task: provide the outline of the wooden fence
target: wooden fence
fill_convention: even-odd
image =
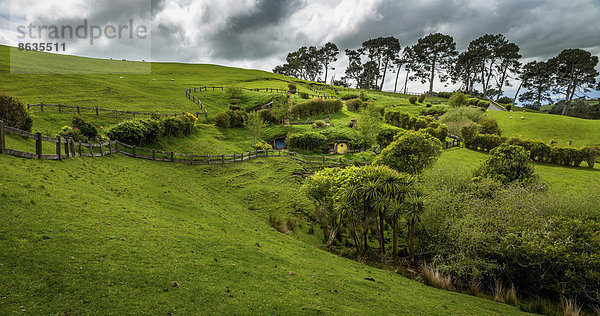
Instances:
[[[225,91],[226,87],[218,86],[205,86],[201,87],[190,88],[186,89],[186,97],[196,104],[200,107],[203,114],[207,117],[207,111],[201,101],[194,93],[198,92],[219,91]],[[273,93],[297,93],[294,91],[286,90],[282,89],[266,88],[240,88],[248,91],[260,92]],[[334,99],[339,99],[338,97],[329,95],[319,94],[320,95],[312,94],[308,94],[308,96],[313,98]]]
[[[113,114],[117,118],[119,114],[126,115],[132,115],[135,119],[136,115],[138,116],[149,116],[154,115],[158,116],[167,117],[174,116],[174,117],[186,115],[186,112],[171,114],[162,114],[147,112],[124,111],[108,109],[104,109],[95,107],[72,106],[57,104],[46,104],[42,103],[38,104],[27,104],[26,106],[28,110],[32,109],[39,108],[39,111],[34,112],[43,112],[66,113],[75,113],[80,114],[85,111],[91,112],[98,116],[103,112]],[[193,114],[197,117],[201,114],[206,114],[202,112],[198,112]]]
[[[326,156],[311,156],[284,150],[257,150],[239,154],[203,155],[177,153],[144,148],[130,145],[117,141],[111,141],[103,143],[86,143],[78,142],[58,136],[54,138],[43,136],[39,133],[34,134],[7,126],[0,120],[0,153],[24,158],[58,160],[76,156],[89,157],[100,157],[116,153],[120,153],[130,157],[150,160],[194,164],[226,164],[246,161],[257,158],[268,157],[288,158],[306,163],[316,163],[326,165],[366,165],[370,163]],[[15,135],[35,140],[35,153],[6,148],[6,134]],[[56,152],[49,155],[43,153],[42,142],[56,143]]]
[[[102,143],[87,143],[77,142],[70,138],[52,137],[43,136],[39,133],[34,134],[11,127],[5,125],[4,122],[0,121],[0,153],[25,158],[30,158],[58,160],[75,156],[94,157],[99,157],[109,155],[115,152],[115,147],[117,142],[113,141]],[[35,140],[35,153],[8,148],[6,148],[6,134],[16,135],[25,138]],[[56,144],[54,154],[43,154],[43,142],[47,142]]]

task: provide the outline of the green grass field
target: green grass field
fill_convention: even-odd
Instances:
[[[330,254],[300,240],[308,228],[303,226],[290,235],[280,234],[267,224],[268,214],[292,214],[312,206],[295,192],[301,179],[290,174],[303,166],[286,161],[264,160],[230,166],[192,166],[144,161],[118,156],[95,159],[77,158],[61,162],[29,160],[0,156],[1,165],[0,246],[4,251],[0,259],[1,300],[0,313],[57,314],[63,313],[80,314],[103,312],[118,314],[198,314],[298,314],[303,312],[311,314],[397,314],[407,312],[414,314],[515,314],[519,311],[513,307],[461,294],[431,288],[393,273],[376,269]],[[365,280],[368,276],[376,282]]]
[[[517,308],[470,296],[435,289],[388,271],[379,270],[320,250],[319,228],[309,227],[304,217],[314,206],[297,192],[309,167],[288,160],[268,159],[224,166],[194,166],[140,160],[115,155],[101,158],[74,158],[59,162],[28,160],[0,155],[0,246],[4,252],[0,259],[0,314],[23,312],[31,314],[87,314],[102,311],[113,314],[300,314],[396,314],[459,315],[518,314]],[[293,81],[301,92],[314,93],[309,85],[302,81],[258,70],[247,70],[211,65],[124,62],[32,53],[18,62],[52,62],[55,74],[10,74],[9,47],[0,46],[0,88],[29,104],[42,102],[161,113],[198,112],[199,108],[185,97],[185,89],[207,85],[286,89],[288,82]],[[505,137],[515,135],[576,146],[600,144],[599,122],[537,113],[487,112],[498,121]],[[186,153],[205,154],[243,153],[251,148],[251,136],[246,128],[222,129],[211,124],[212,117],[229,106],[224,92],[197,93],[209,111],[209,121],[201,119],[193,134],[184,138],[163,137],[152,148]],[[600,184],[599,169],[571,168],[547,164],[536,164],[537,173],[555,192],[587,192]],[[460,148],[444,151],[436,167],[474,170],[487,154]],[[410,105],[408,96],[370,91],[366,94],[372,103],[417,115],[427,102],[444,100],[430,97],[422,104]],[[70,125],[72,114],[46,112],[33,114],[35,131],[53,137],[64,125]],[[298,219],[298,226],[289,236],[279,233],[268,225],[270,215]],[[132,117],[85,113],[86,120],[105,128]],[[272,96],[267,93],[245,92],[242,105],[249,109],[267,103]],[[331,130],[344,129],[349,120],[359,114],[345,110],[330,116]],[[6,140],[9,148],[33,151],[33,141],[10,136]],[[86,68],[91,74],[68,75],[69,67]],[[284,130],[293,132],[311,130],[311,125],[299,125]],[[282,126],[270,126],[264,133],[279,133]],[[151,68],[151,74],[132,74],[147,66]],[[49,154],[55,149],[51,144],[45,144],[44,151]],[[347,158],[362,160],[362,154],[351,154]],[[317,115],[310,120],[326,119],[328,115]],[[345,91],[340,95],[360,93]]]

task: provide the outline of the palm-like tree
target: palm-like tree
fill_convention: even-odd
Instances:
[[[407,197],[404,203],[405,209],[405,215],[408,221],[409,229],[408,235],[409,239],[409,250],[410,260],[414,262],[414,249],[415,227],[416,223],[419,222],[424,211],[424,199],[421,193],[417,192],[414,192]]]

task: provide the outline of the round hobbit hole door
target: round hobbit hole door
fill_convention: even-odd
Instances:
[[[348,153],[348,147],[346,143],[341,143],[337,144],[337,153],[340,154],[344,154]]]

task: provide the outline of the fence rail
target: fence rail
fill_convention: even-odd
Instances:
[[[134,146],[117,141],[112,141],[101,143],[87,143],[77,142],[70,138],[52,137],[43,136],[39,133],[34,134],[7,126],[0,120],[0,154],[12,155],[23,158],[57,160],[78,156],[83,157],[100,157],[116,153],[120,153],[130,157],[157,161],[174,162],[190,164],[224,164],[241,162],[264,157],[270,157],[287,158],[306,163],[314,163],[326,165],[338,165],[342,166],[355,165],[365,165],[370,163],[325,156],[311,156],[284,150],[258,150],[237,154],[205,155],[176,153]],[[15,135],[35,140],[35,153],[6,148],[6,134]],[[43,153],[43,142],[56,143],[56,153],[49,155]]]
[[[158,116],[167,117],[174,116],[172,117],[182,116],[187,114],[187,112],[178,113],[170,114],[163,114],[147,112],[125,111],[116,110],[112,109],[106,109],[95,107],[72,106],[57,104],[50,104],[41,103],[37,104],[27,104],[26,106],[28,110],[32,109],[39,108],[39,112],[69,113],[75,113],[80,114],[84,111],[92,111],[95,115],[99,116],[101,112],[113,113],[117,118],[119,114],[137,116],[135,115],[144,116],[149,116],[154,115]],[[206,114],[202,112],[193,113],[197,118],[201,114]],[[56,111],[47,109],[49,108],[56,108]]]

